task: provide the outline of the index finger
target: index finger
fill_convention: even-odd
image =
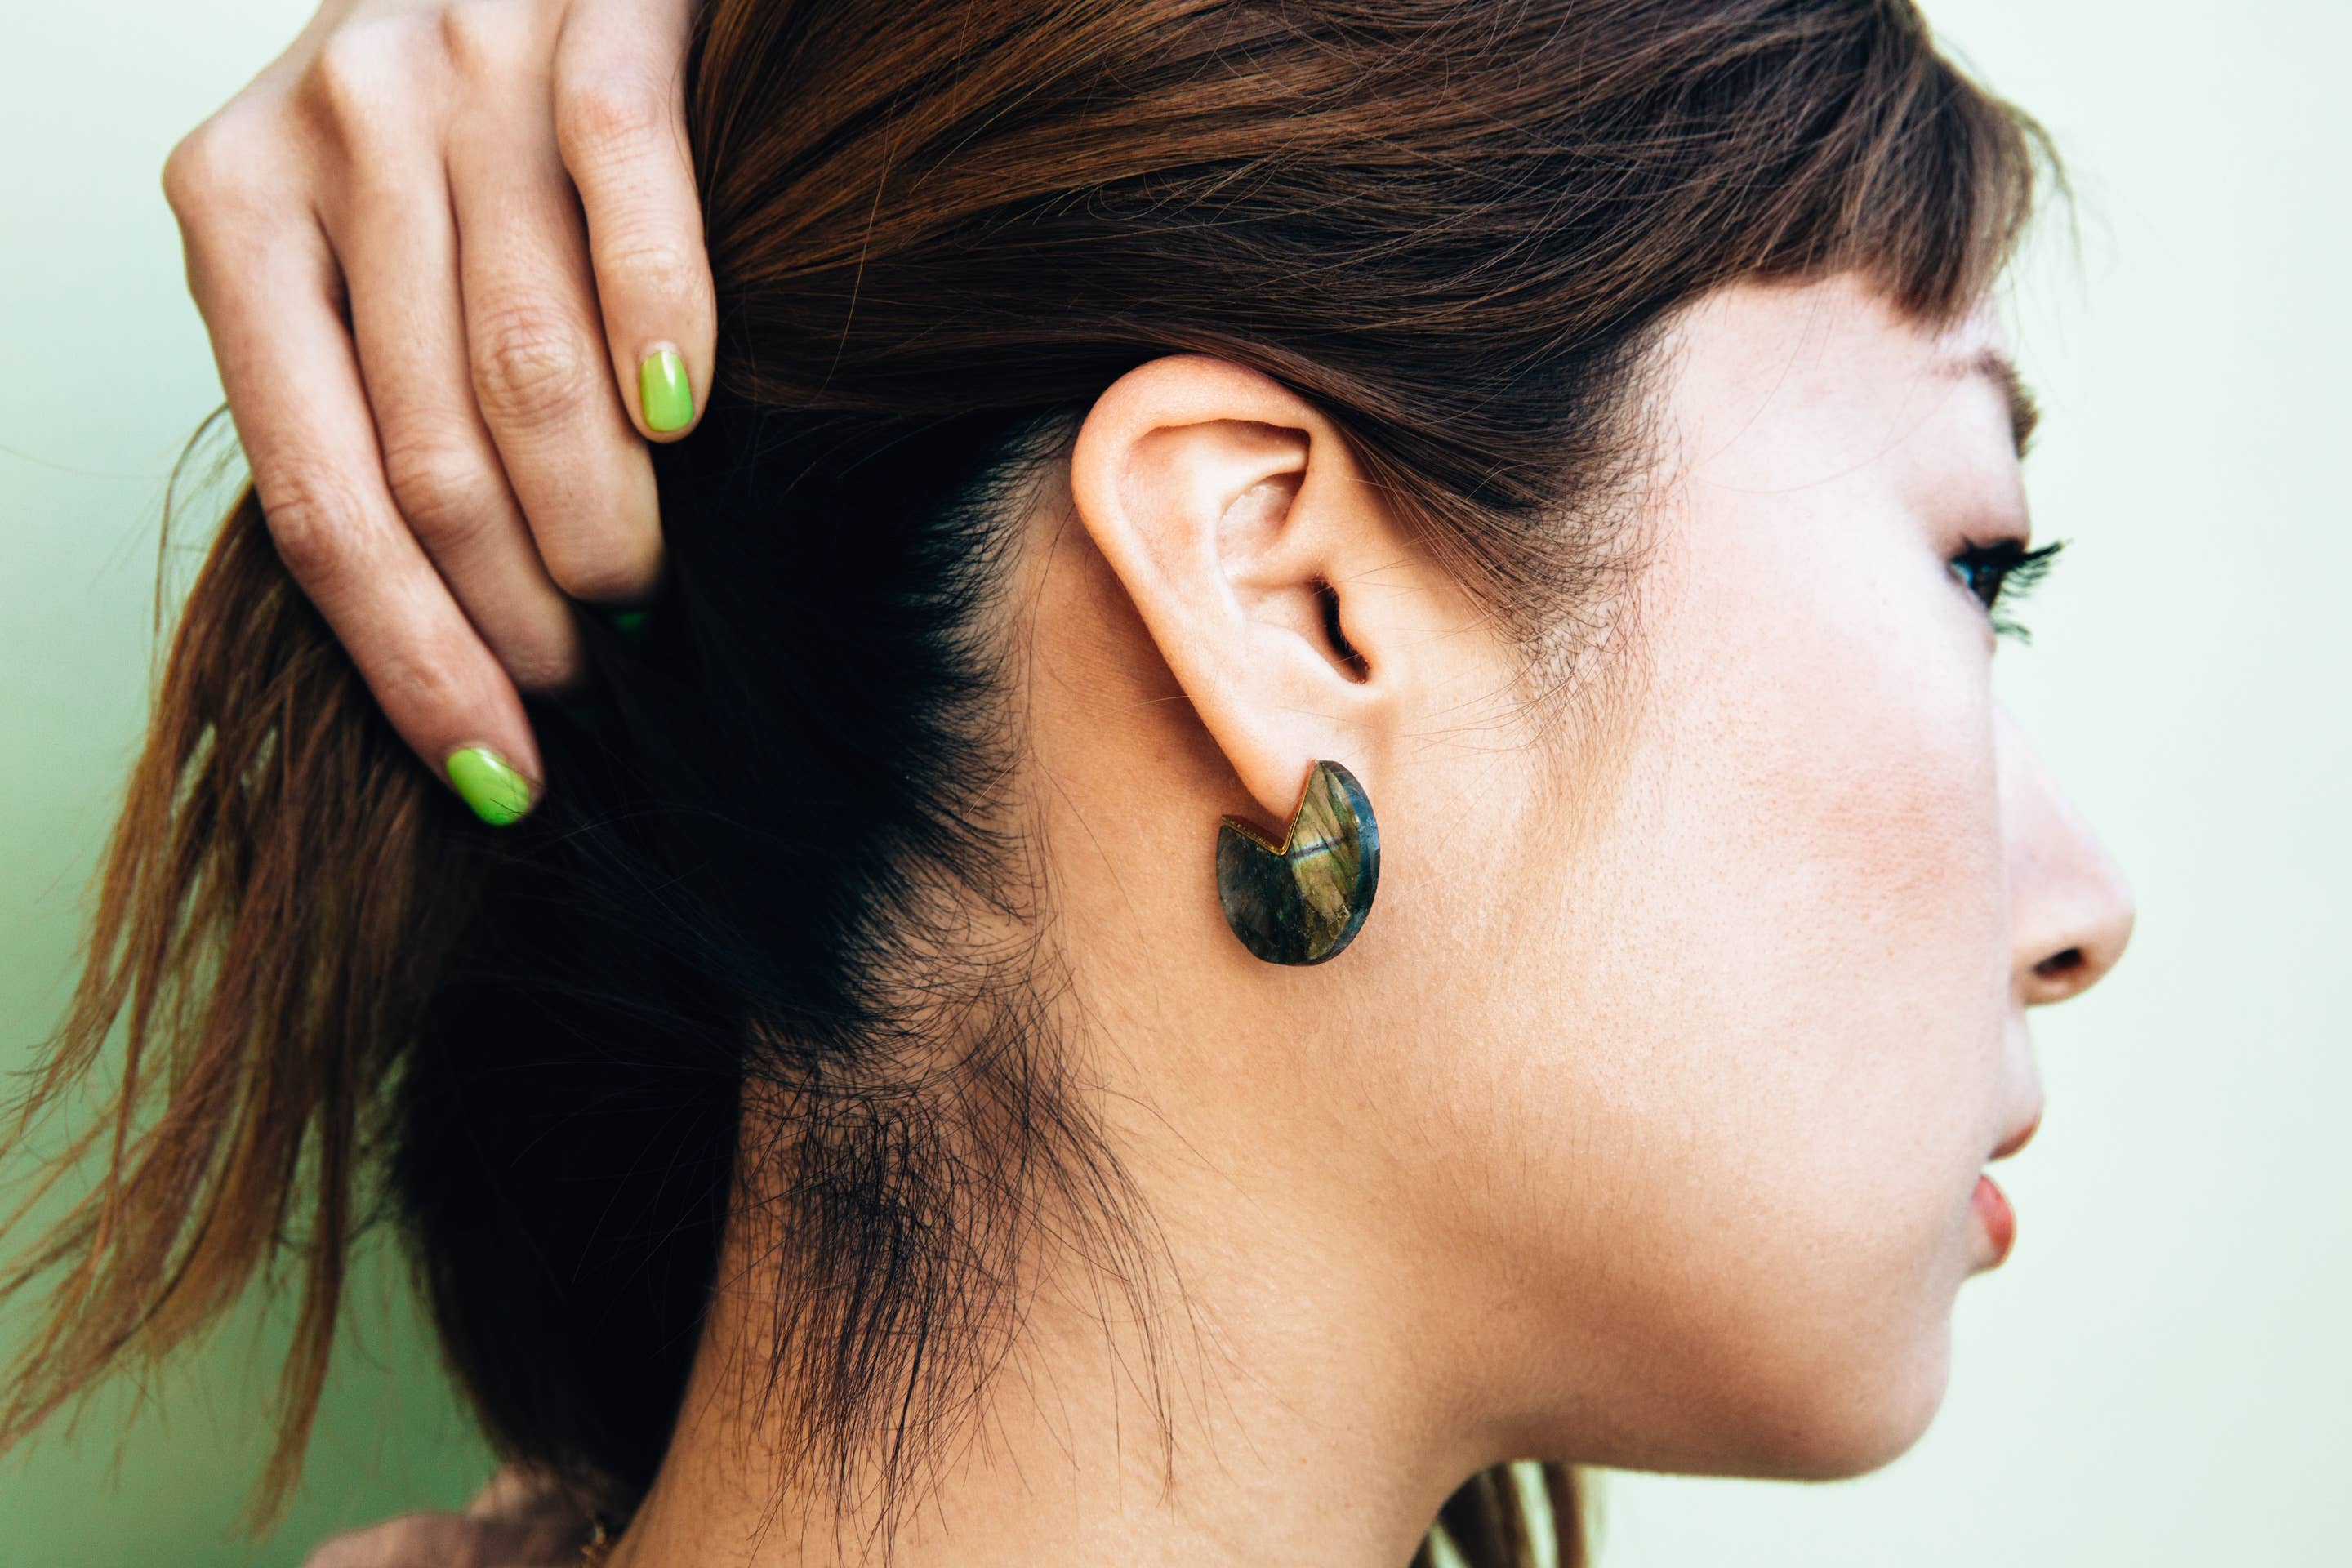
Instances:
[[[335,264],[314,222],[218,257],[204,225],[186,225],[189,282],[208,328],[232,414],[273,542],[289,573],[336,633],[395,731],[485,821],[502,826],[525,815],[537,801],[543,767],[519,693],[402,519],[389,489],[352,344],[330,292]]]
[[[625,403],[642,434],[658,441],[681,436],[696,423],[715,358],[714,290],[684,118],[684,71],[694,0],[579,0],[566,15],[554,61],[553,91],[558,145],[583,203],[602,313]]]

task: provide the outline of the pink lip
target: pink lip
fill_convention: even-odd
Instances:
[[[2012,1208],[1998,1185],[1988,1175],[1980,1175],[1972,1194],[1972,1205],[1993,1244],[1994,1255],[1988,1267],[1998,1267],[2008,1256],[2014,1243],[2015,1217]]]

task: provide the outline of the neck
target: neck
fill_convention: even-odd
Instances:
[[[1341,1195],[1315,1192],[1268,1158],[1214,1170],[1193,1154],[1149,1159],[1152,1238],[1163,1258],[1156,1310],[1137,1321],[1128,1282],[1074,1255],[1048,1267],[1034,1258],[1003,1360],[940,1426],[897,1510],[883,1508],[883,1467],[854,1468],[848,1487],[790,1463],[801,1421],[790,1397],[761,1399],[773,1353],[774,1252],[738,1224],[720,1278],[745,1283],[717,1296],[671,1448],[646,1500],[609,1560],[612,1568],[780,1568],[888,1562],[898,1568],[1130,1565],[1246,1562],[1394,1568],[1409,1561],[1444,1496],[1490,1458],[1469,1437],[1438,1358],[1452,1334],[1398,1320],[1406,1265],[1344,1227]]]

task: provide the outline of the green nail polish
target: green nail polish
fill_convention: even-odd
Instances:
[[[482,821],[499,826],[510,825],[527,814],[533,805],[530,784],[495,752],[484,747],[475,746],[454,751],[444,764],[449,783]]]
[[[618,632],[633,643],[642,642],[650,612],[643,609],[627,609],[607,612],[606,619]]]
[[[681,428],[692,419],[694,409],[693,396],[683,359],[674,349],[661,349],[645,358],[640,368],[641,405],[647,427],[656,432],[666,432]]]

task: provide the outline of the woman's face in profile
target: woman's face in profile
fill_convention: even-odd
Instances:
[[[1726,289],[1685,317],[1656,363],[1657,463],[1643,506],[1646,551],[1617,678],[1580,721],[1521,744],[1488,701],[1507,660],[1475,614],[1395,613],[1423,630],[1373,671],[1414,668],[1421,696],[1392,752],[1371,757],[1388,861],[1364,936],[1333,965],[1271,979],[1241,957],[1201,975],[1186,1004],[1255,1043],[1205,1048],[1183,1121],[1244,1123],[1255,1169],[1330,1173],[1320,1247],[1387,1260],[1398,1321],[1423,1325],[1395,1354],[1458,1390],[1496,1449],[1667,1470],[1810,1477],[1853,1475],[1887,1462],[1919,1436],[1943,1396],[1955,1292],[2003,1250],[1976,1192],[1984,1165],[2037,1119],[2043,1101],[2024,1010],[2085,987],[2117,959],[2133,917],[2120,878],[1991,695],[1999,563],[2030,536],[2019,455],[2022,420],[1990,310],[1940,333],[1910,323],[1854,281]]]
[[[1641,1438],[1644,1463],[1747,1473],[1836,1476],[1874,1468],[1911,1444],[1941,1401],[1954,1293],[2002,1252],[1974,1197],[1979,1172],[2038,1118],[2043,1100],[2024,1010],[2085,987],[2120,955],[2133,916],[2119,877],[1990,691],[1995,619],[1966,578],[1970,549],[2028,541],[2029,519],[1998,318],[1989,310],[1941,336],[1908,325],[1858,287],[1731,289],[1689,317],[1662,392],[1669,449],[1636,633],[1648,669],[1630,705],[1612,799],[1544,889],[1559,942],[1545,963],[1496,975],[1498,1016],[1518,1016],[1491,1068],[1508,1091],[1496,1169],[1528,1161],[1580,1217],[1549,1246],[1557,1289],[1611,1339],[1623,1376],[1666,1381],[1652,1406],[1671,1417]],[[1502,1205],[1523,1246],[1546,1229],[1540,1213]],[[1566,841],[1537,831],[1522,847]]]

